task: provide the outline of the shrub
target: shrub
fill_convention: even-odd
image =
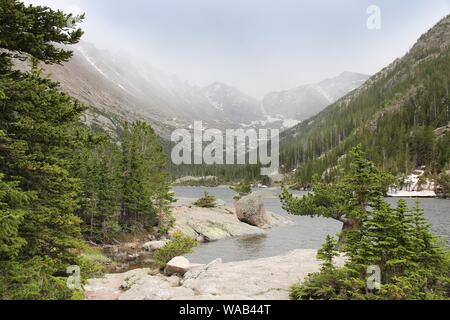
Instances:
[[[445,173],[442,173],[438,178],[437,182],[438,188],[438,192],[437,192],[439,196],[440,197],[445,199],[450,198],[450,175]]]
[[[193,248],[197,246],[197,242],[192,238],[183,234],[182,232],[175,232],[173,236],[172,240],[167,243],[164,247],[158,250],[155,254],[155,260],[161,267],[165,265],[172,259],[179,256],[186,254],[191,253]]]
[[[203,197],[196,201],[193,205],[197,207],[204,208],[215,208],[216,206],[216,197],[215,197],[211,195],[207,192],[205,192]]]
[[[238,197],[240,198],[244,196],[249,195],[252,191],[251,185],[250,183],[246,181],[243,181],[238,184],[230,187],[230,189],[238,193],[239,195]]]

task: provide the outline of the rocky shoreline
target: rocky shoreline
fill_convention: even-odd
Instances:
[[[170,276],[155,273],[150,269],[137,269],[129,272],[118,274],[109,274],[99,279],[91,279],[85,288],[86,300],[285,300],[289,299],[289,289],[293,284],[303,281],[308,274],[319,271],[320,263],[316,258],[316,250],[297,250],[284,255],[268,258],[238,262],[224,263],[219,259],[214,261],[207,265],[194,266],[183,276],[174,275]],[[338,258],[336,262],[341,266],[344,262],[344,258]]]
[[[216,241],[232,237],[239,237],[261,235],[265,235],[265,229],[286,226],[292,224],[291,220],[279,215],[269,212],[267,214],[268,221],[266,225],[261,227],[256,227],[240,221],[236,215],[235,208],[227,206],[223,202],[219,201],[220,205],[216,208],[198,208],[191,205],[196,199],[184,198],[178,198],[173,211],[174,216],[176,220],[174,228],[171,232],[180,231],[189,236],[201,242],[208,241]]]
[[[235,207],[227,206],[224,201],[218,200],[216,208],[198,208],[193,205],[196,199],[178,197],[173,205],[172,211],[175,219],[174,227],[169,231],[169,235],[179,231],[200,243],[218,241],[233,237],[241,237],[262,236],[266,234],[266,230],[270,228],[287,226],[293,223],[291,220],[280,215],[263,211],[266,218],[266,225],[259,227],[250,225],[239,220],[236,214]],[[130,242],[119,243],[115,245],[102,246],[101,249],[106,256],[101,258],[109,261],[105,265],[108,273],[123,273],[135,269],[156,267],[153,257],[155,251],[161,248],[167,243],[168,239],[166,238],[157,239],[153,236],[149,236],[145,236]]]
[[[319,264],[315,258],[316,252],[309,250],[295,251],[285,256],[235,263],[222,263],[220,258],[207,265],[194,265],[182,256],[175,259],[184,263],[177,265],[176,260],[170,269],[184,272],[167,272],[163,275],[158,268],[151,269],[151,259],[146,260],[148,268],[138,268],[126,272],[105,274],[102,278],[89,280],[85,288],[85,295],[87,300],[160,300],[243,299],[289,299],[289,287],[296,282],[300,281],[309,273],[319,270]],[[264,224],[259,227],[248,224],[239,220],[235,208],[227,206],[224,202],[219,200],[217,208],[199,208],[192,205],[196,199],[184,198],[178,198],[173,207],[173,212],[175,219],[175,225],[169,233],[180,231],[200,242],[219,241],[225,238],[264,235],[267,228],[286,226],[292,224],[291,220],[276,214],[259,210],[264,217]],[[166,240],[150,239],[150,242],[128,244],[139,251],[132,256],[138,257],[143,256],[147,257],[163,246]]]

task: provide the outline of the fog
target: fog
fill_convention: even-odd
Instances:
[[[84,39],[94,44],[99,48],[126,55],[133,59],[144,62],[166,72],[172,73],[193,84],[205,86],[217,80],[236,87],[259,99],[268,92],[288,89],[334,76],[344,71],[373,74],[407,52],[421,34],[429,29],[450,11],[450,0],[423,1],[323,0],[316,1],[282,0],[222,0],[132,0],[128,1],[94,0],[33,0],[26,3],[46,5],[63,10],[77,13],[86,12],[86,21],[81,25],[86,33]],[[367,21],[370,17],[366,10],[372,4],[380,8],[380,29],[372,30],[367,27]]]

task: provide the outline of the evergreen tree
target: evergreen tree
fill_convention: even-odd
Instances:
[[[161,199],[168,199],[169,186],[165,172],[166,157],[162,146],[158,137],[150,126],[141,122],[136,122],[125,127],[122,142],[123,180],[123,197],[122,204],[121,223],[125,228],[132,229],[141,229],[158,225],[160,211],[157,207]]]
[[[281,196],[283,207],[289,214],[308,216],[320,216],[337,220],[343,223],[343,227],[341,235],[341,242],[345,239],[347,231],[358,229],[362,221],[366,216],[369,208],[387,189],[388,181],[392,181],[392,177],[378,170],[371,161],[365,160],[361,145],[352,150],[351,155],[352,162],[348,172],[340,179],[332,183],[320,182],[317,177],[313,187],[313,193],[300,198],[294,196],[285,189]]]
[[[121,166],[121,153],[119,147],[110,141],[109,137],[104,135],[92,134],[88,134],[86,138],[86,142],[79,151],[77,161],[78,165],[75,171],[76,176],[81,179],[80,206],[78,213],[83,221],[82,229],[86,238],[95,241],[107,241],[119,233],[121,229],[119,224],[120,208],[120,202],[122,198],[122,186],[121,181],[123,172]]]
[[[203,196],[195,202],[194,201],[193,205],[202,208],[215,208],[216,206],[216,201],[217,201],[216,197],[211,195],[207,192],[205,192]]]
[[[438,195],[442,198],[446,198],[444,199],[450,198],[450,174],[443,173],[439,175],[437,182],[438,190]]]
[[[61,63],[71,58],[71,52],[54,44],[70,44],[78,42],[82,34],[82,30],[69,27],[68,21],[69,15],[45,7],[25,6],[22,2],[11,0],[1,0],[0,5],[0,78],[0,129],[1,133],[0,166],[2,181],[2,217],[5,223],[0,225],[2,246],[6,243],[10,245],[10,249],[1,253],[1,263],[0,297],[7,299],[68,299],[73,294],[65,287],[65,281],[55,275],[65,272],[67,266],[76,262],[75,250],[80,246],[80,220],[76,217],[78,182],[70,173],[71,165],[71,155],[77,143],[73,128],[79,126],[79,118],[84,107],[59,90],[58,84],[42,77],[38,68],[37,60],[49,63]],[[11,58],[30,59],[34,65],[31,72],[23,73],[12,70]]]
[[[322,266],[322,270],[330,270],[334,269],[334,258],[338,256],[339,252],[338,253],[337,247],[338,243],[337,242],[332,236],[328,235],[326,239],[325,243],[322,247],[318,252],[317,258],[322,261],[323,261]]]
[[[3,181],[3,175],[0,175],[0,221],[1,225],[0,234],[0,263],[10,260],[18,256],[23,246],[26,245],[26,240],[18,234],[20,226],[23,222],[24,216],[24,210],[26,202],[29,200],[30,196],[22,191],[18,188],[18,183],[8,182]]]
[[[72,52],[55,45],[55,43],[66,44],[74,44],[79,42],[83,34],[82,30],[74,25],[69,21],[74,18],[72,14],[66,14],[61,11],[56,11],[44,6],[37,6],[27,5],[17,0],[0,0],[0,47],[7,50],[1,53],[1,61],[9,63],[11,57],[19,58],[25,60],[30,56],[46,63],[59,63],[67,61],[72,57]],[[84,14],[77,19],[80,23],[84,18]]]
[[[346,239],[341,248],[347,259],[344,267],[336,270],[332,270],[333,244],[329,237],[320,252],[321,259],[326,262],[320,273],[312,274],[303,284],[292,286],[292,296],[296,299],[445,299],[450,298],[450,282],[449,255],[445,247],[430,233],[430,227],[419,204],[412,211],[407,207],[405,201],[399,201],[397,208],[393,209],[382,197],[377,188],[377,184],[371,184],[370,181],[376,181],[377,170],[372,170],[370,174],[364,176],[361,182],[366,179],[365,185],[373,185],[369,189],[361,188],[355,188],[354,195],[361,194],[361,190],[373,195],[368,198],[371,209],[365,211],[365,215],[360,215],[358,228],[348,231]],[[367,270],[375,265],[381,270],[381,290],[369,290],[367,283]],[[361,163],[361,159],[356,159],[356,163]]]

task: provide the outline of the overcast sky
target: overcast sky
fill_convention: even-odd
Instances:
[[[86,33],[84,39],[103,49],[124,51],[162,70],[176,74],[183,79],[202,86],[218,81],[232,85],[258,98],[271,91],[287,89],[314,82],[348,71],[374,74],[398,57],[404,55],[421,35],[450,12],[450,0],[241,0],[29,0],[30,3],[41,4],[65,10],[86,12],[86,20],[82,27]],[[369,30],[366,23],[369,16],[366,11],[370,4],[381,8],[381,30]]]

